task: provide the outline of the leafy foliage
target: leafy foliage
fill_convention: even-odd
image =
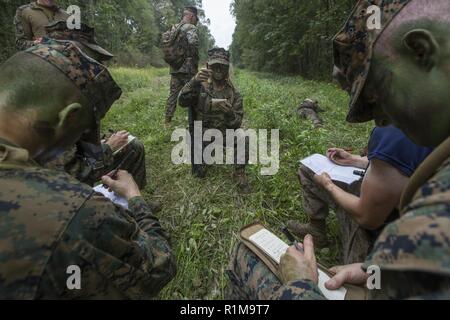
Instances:
[[[202,4],[202,0],[133,0],[129,1],[115,0],[59,0],[58,4],[64,9],[71,5],[79,5],[82,12],[82,21],[96,28],[97,42],[116,55],[114,62],[122,65],[139,66],[151,65],[156,66],[165,66],[159,49],[161,34],[179,21],[184,7],[190,5],[194,5],[200,8]],[[0,31],[0,61],[4,60],[16,52],[14,44],[15,38],[13,20],[16,9],[21,5],[29,3],[29,0],[0,0],[2,7],[0,14],[0,20],[2,27]],[[205,59],[208,49],[215,44],[208,27],[209,21],[205,19],[203,11],[200,10],[201,22],[199,26],[201,41],[201,57]]]
[[[241,67],[245,66],[253,70],[300,74],[308,78],[329,79],[331,72],[332,56],[331,40],[345,20],[355,1],[351,0],[323,0],[309,1],[287,0],[233,0],[232,10],[237,22],[237,26],[232,47],[232,54],[234,63]]]

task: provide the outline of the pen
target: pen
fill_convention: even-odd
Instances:
[[[281,230],[285,235],[289,242],[291,242],[294,247],[295,245],[295,247],[299,252],[304,253],[304,251],[302,247],[301,247],[299,243],[295,238],[290,232],[286,226],[283,226],[282,225]]]
[[[111,176],[110,174],[111,179],[115,180],[116,179],[119,172],[127,160],[135,153],[133,149],[122,161],[117,167],[113,172],[112,170]],[[109,188],[107,185],[103,184],[103,188],[107,189]]]

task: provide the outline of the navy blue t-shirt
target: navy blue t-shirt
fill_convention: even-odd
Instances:
[[[432,153],[433,149],[419,146],[414,143],[400,130],[390,125],[389,127],[375,128],[372,133],[369,143],[369,153],[368,158],[369,160],[376,159],[389,163],[403,173],[406,177],[411,177],[421,163]]]

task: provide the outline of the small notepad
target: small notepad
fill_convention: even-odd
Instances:
[[[334,163],[324,156],[319,154],[315,154],[305,159],[300,161],[304,165],[313,171],[315,174],[320,175],[323,173],[330,175],[331,179],[335,181],[340,181],[349,184],[349,185],[361,179],[361,177],[354,174],[354,171],[364,171],[360,168],[347,166],[341,166]]]
[[[115,204],[123,208],[128,210],[129,209],[129,205],[128,201],[124,198],[119,196],[113,192],[111,192],[107,189],[102,186],[104,185],[99,185],[94,188],[95,192],[96,192],[101,194]]]
[[[278,264],[280,264],[281,255],[285,254],[289,247],[288,245],[274,234],[266,229],[262,229],[250,237],[249,236],[249,240]],[[345,300],[347,289],[343,287],[337,290],[332,291],[327,289],[324,284],[331,278],[327,274],[320,270],[318,270],[319,276],[319,281],[318,286],[321,291],[325,297],[329,300]]]

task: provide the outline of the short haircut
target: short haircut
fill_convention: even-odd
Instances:
[[[393,21],[387,26],[378,40],[375,45],[382,48],[385,54],[392,57],[396,56],[395,49],[390,46],[389,43],[397,32],[403,29],[404,30],[415,28],[446,29],[450,23],[450,0],[412,0],[404,9],[400,11]]]

